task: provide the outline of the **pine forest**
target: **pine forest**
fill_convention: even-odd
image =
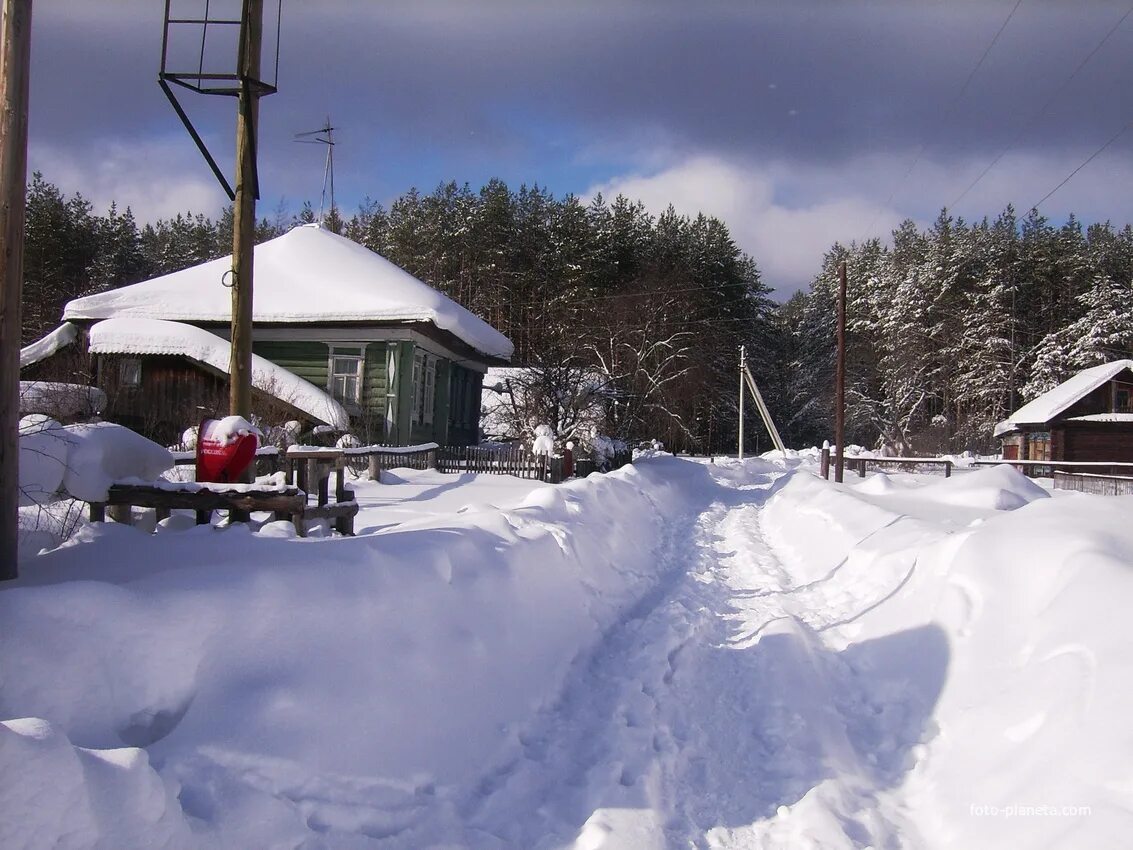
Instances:
[[[599,374],[610,388],[609,430],[628,440],[659,439],[675,451],[734,451],[737,428],[737,350],[742,344],[787,445],[812,446],[832,437],[837,270],[843,260],[848,268],[847,438],[854,443],[904,454],[994,450],[994,423],[1081,368],[1133,354],[1133,229],[1106,224],[1052,223],[1033,211],[1020,219],[1010,207],[994,218],[971,223],[942,212],[927,229],[905,220],[887,239],[830,248],[809,288],[776,305],[754,259],[742,252],[718,218],[679,215],[671,208],[657,217],[631,199],[557,197],[538,186],[511,188],[496,179],[478,190],[448,182],[427,195],[412,189],[387,207],[367,200],[349,219],[332,209],[324,225],[388,258],[486,319],[515,343],[514,365]],[[25,345],[57,326],[66,301],[202,263],[231,252],[231,209],[216,220],[191,212],[143,224],[115,205],[101,215],[80,195],[68,197],[37,173],[28,186],[23,333]],[[297,217],[282,211],[258,225],[258,242],[317,217],[308,203]],[[751,420],[749,451],[771,448],[762,427]]]

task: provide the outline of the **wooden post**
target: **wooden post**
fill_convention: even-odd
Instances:
[[[341,458],[336,462],[335,469],[335,502],[347,501],[347,493],[345,485],[345,458]]]
[[[745,390],[744,383],[744,373],[746,365],[745,357],[746,357],[745,346],[740,346],[739,385],[738,424],[738,460],[742,461],[744,458],[744,394]]]
[[[256,176],[256,158],[259,91],[256,87],[260,72],[263,11],[263,0],[244,0],[245,15],[241,29],[243,34],[239,57],[241,81],[241,91],[238,102],[232,268],[232,301],[230,387],[230,414],[247,417],[251,414],[252,360],[253,270],[256,198],[258,191]],[[250,469],[244,476],[245,481],[252,481]]]
[[[32,0],[0,0],[0,168],[0,581],[17,579],[19,482],[19,356],[22,332],[21,303],[26,196],[28,102]]]
[[[828,446],[824,445],[821,450],[820,459],[820,474],[823,479],[829,479],[830,467],[830,450]]]
[[[842,483],[844,475],[844,428],[845,406],[845,370],[846,348],[845,333],[847,285],[845,260],[839,264],[838,272],[839,280],[839,292],[837,322],[837,350],[835,384],[835,482]]]

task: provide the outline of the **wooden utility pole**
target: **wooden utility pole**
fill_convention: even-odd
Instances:
[[[738,432],[738,459],[742,461],[744,458],[744,387],[746,364],[746,350],[744,346],[740,346],[739,382]]]
[[[836,444],[835,467],[835,481],[839,483],[843,482],[844,464],[845,385],[846,347],[845,331],[846,322],[847,278],[846,265],[844,259],[839,265],[839,293],[837,317],[837,348],[835,386],[835,438]]]
[[[245,0],[239,63],[241,83],[237,124],[233,246],[231,349],[230,374],[230,414],[249,417],[251,410],[251,379],[255,212],[258,189],[256,173],[258,109],[263,17],[263,0]]]
[[[0,581],[17,578],[19,479],[19,355],[22,332],[21,301],[26,195],[27,140],[32,0],[0,0]]]

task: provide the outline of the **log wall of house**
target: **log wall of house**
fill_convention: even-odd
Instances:
[[[277,365],[282,367],[322,389],[326,390],[328,378],[329,348],[326,343],[305,341],[254,341],[253,352]]]
[[[227,383],[219,377],[205,372],[180,357],[113,355],[99,355],[98,360],[98,385],[107,393],[108,403],[105,418],[126,426],[163,445],[178,444],[185,429],[197,424],[205,417],[226,416],[229,402]],[[123,384],[121,369],[123,362],[141,360],[140,382],[136,387]]]
[[[1060,438],[1061,450],[1056,460],[1100,462],[1106,461],[1121,462],[1133,462],[1133,430],[1128,423],[1065,423],[1055,428],[1055,433]]]

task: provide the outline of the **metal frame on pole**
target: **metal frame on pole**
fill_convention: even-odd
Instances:
[[[0,359],[0,527],[0,581],[18,578],[19,435],[19,356],[22,333],[21,306],[26,198],[27,141],[32,0],[0,0]]]

